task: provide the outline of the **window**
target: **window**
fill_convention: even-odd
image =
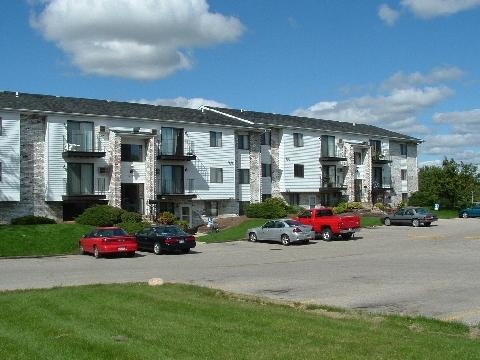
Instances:
[[[300,164],[294,164],[294,177],[298,177],[303,178],[304,176],[304,165]]]
[[[296,147],[303,147],[304,145],[303,138],[303,134],[301,133],[293,133],[294,145]]]
[[[83,163],[67,163],[67,195],[89,195],[94,194],[94,190],[93,185],[94,181],[93,168],[93,164]]]
[[[184,167],[179,165],[162,165],[161,182],[161,194],[184,194]]]
[[[142,145],[132,144],[121,144],[121,161],[138,162],[142,162],[143,160],[143,147]]]
[[[210,168],[210,183],[223,183],[223,169],[221,168]]]
[[[241,134],[237,136],[238,145],[238,149],[249,150],[249,135],[243,135]]]
[[[161,132],[161,148],[160,150],[162,155],[177,155],[184,156],[184,130],[180,128],[176,128],[162,127]]]
[[[270,145],[271,143],[271,132],[269,131],[265,131],[261,136],[261,145]]]
[[[402,193],[402,202],[406,203],[408,200],[408,193]]]
[[[322,135],[321,138],[321,156],[324,157],[335,157],[336,155],[335,138],[334,136]]]
[[[354,152],[354,164],[357,165],[362,165],[362,153],[360,152]]]
[[[296,193],[290,193],[288,194],[289,204],[292,205],[300,205],[300,194]]]
[[[67,121],[67,142],[69,147],[68,150],[81,151],[90,152],[94,151],[93,132],[94,125],[93,122]]]
[[[400,144],[400,154],[403,156],[407,156],[407,144]]]
[[[238,170],[239,184],[248,184],[250,183],[249,176],[249,169],[240,169]]]
[[[222,132],[220,132],[210,131],[210,147],[222,147]]]
[[[372,154],[381,154],[382,150],[381,145],[381,141],[379,140],[370,140],[370,145],[372,149]]]
[[[3,134],[3,130],[2,132],[3,126],[2,117],[0,117],[0,136],[4,135]]]
[[[262,164],[262,177],[271,177],[271,164]]]
[[[401,180],[407,180],[407,170],[401,170]]]
[[[336,165],[326,165],[322,166],[322,187],[335,187],[336,183]]]
[[[209,217],[214,216],[218,216],[218,202],[216,201],[209,201],[205,202],[205,215]]]
[[[2,162],[0,162],[0,183],[2,180]]]

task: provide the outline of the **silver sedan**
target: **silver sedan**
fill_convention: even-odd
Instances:
[[[278,241],[287,246],[288,245],[293,242],[300,242],[307,243],[315,238],[315,233],[310,225],[305,225],[296,220],[290,219],[277,219],[275,220],[270,220],[260,227],[252,228],[247,230],[247,234],[248,240],[254,242],[258,240]]]

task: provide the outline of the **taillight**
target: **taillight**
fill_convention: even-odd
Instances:
[[[179,241],[175,238],[166,238],[165,241],[166,244],[173,244],[178,242]]]

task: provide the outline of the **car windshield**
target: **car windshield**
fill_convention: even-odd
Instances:
[[[169,235],[185,235],[186,233],[181,229],[175,226],[167,226],[163,227],[159,227],[155,228],[155,230],[157,233]]]
[[[285,220],[285,224],[286,223],[290,226],[288,227],[302,226],[303,224],[296,220]]]

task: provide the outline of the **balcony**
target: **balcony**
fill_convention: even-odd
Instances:
[[[321,153],[321,155],[319,159],[320,162],[333,162],[346,161],[347,159],[345,155],[345,151],[344,148],[337,147],[334,149],[329,149],[332,151],[326,151]]]
[[[106,156],[103,140],[99,135],[96,139],[92,139],[91,132],[87,132],[85,133],[74,133],[68,138],[64,137],[63,142],[63,158],[71,158],[75,157],[88,158],[101,158]]]
[[[390,156],[388,152],[372,152],[372,164],[387,164],[392,162],[391,156]]]
[[[387,177],[383,177],[383,178],[379,179],[381,178],[375,179],[377,178],[372,179],[372,192],[377,192],[377,193],[386,191],[393,190],[393,185],[392,187],[391,179]]]
[[[80,189],[74,189],[74,187],[68,184],[66,180],[64,183],[65,191],[66,195],[61,196],[64,202],[76,202],[99,203],[106,203],[106,199],[107,187],[105,178],[97,178],[95,184],[96,185],[92,190],[91,186],[85,185]]]
[[[185,187],[183,179],[179,179],[178,181],[174,179],[161,179],[157,181],[157,187],[158,191],[157,196],[157,200],[162,201],[187,200],[189,200],[197,197],[197,195],[193,193],[194,191],[194,179],[186,179],[187,189]]]
[[[157,160],[185,161],[191,161],[196,160],[196,158],[193,141],[187,140],[183,143],[179,143],[175,140],[163,140],[158,143],[158,151]]]
[[[327,179],[322,181],[322,187],[318,189],[320,193],[335,193],[340,192],[343,190],[347,190],[347,187],[340,181],[334,181]]]

